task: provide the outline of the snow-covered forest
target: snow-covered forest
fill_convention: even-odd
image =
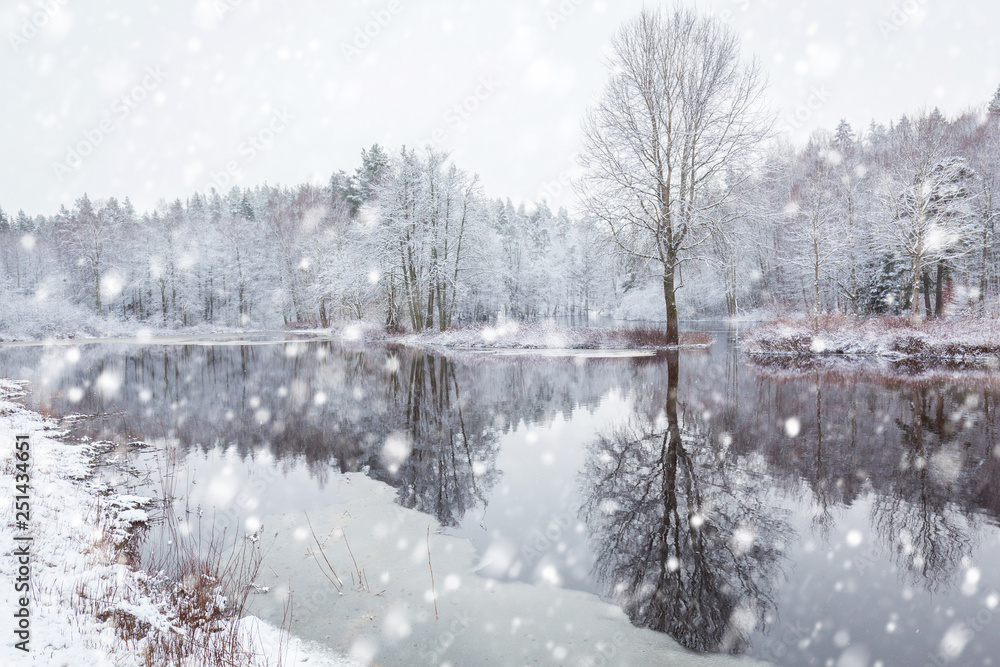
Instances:
[[[804,147],[788,142],[766,101],[765,75],[758,61],[742,59],[739,35],[723,22],[684,8],[643,12],[621,27],[611,42],[605,90],[582,119],[576,215],[542,201],[515,203],[491,193],[471,165],[456,165],[448,153],[428,146],[363,149],[359,167],[300,185],[205,188],[139,213],[126,195],[93,201],[86,193],[51,216],[0,212],[1,289],[19,327],[57,311],[164,327],[329,327],[357,319],[395,331],[442,330],[472,322],[611,315],[620,319],[667,319],[666,337],[676,345],[678,318],[762,315],[842,313],[861,316],[909,313],[912,322],[957,312],[1000,313],[1000,246],[996,222],[1000,184],[1000,89],[990,102],[948,119],[937,107],[857,130],[844,120],[832,130],[816,130]]]
[[[53,216],[0,212],[3,300],[39,314],[69,308],[151,325],[326,326],[360,318],[385,325],[423,330],[497,318],[530,319],[605,313],[627,318],[663,319],[662,293],[653,268],[639,258],[618,254],[600,223],[549,208],[545,202],[524,205],[488,195],[479,178],[437,151],[404,148],[389,151],[376,145],[362,151],[361,164],[353,173],[338,171],[323,185],[233,187],[229,192],[192,193],[147,212],[136,211],[127,197],[92,200],[85,194]],[[682,317],[732,316],[749,313],[834,312],[863,315],[907,312],[914,289],[919,290],[920,311],[933,316],[958,311],[1000,313],[1000,240],[996,223],[1000,185],[1000,92],[990,106],[948,119],[936,109],[856,130],[844,121],[832,131],[817,132],[804,148],[771,141],[746,174],[728,174],[739,181],[735,197],[696,216],[695,242],[684,250],[678,294]]]
[[[132,321],[171,326],[186,326],[204,323],[244,327],[281,325],[324,326],[356,318],[369,318],[393,327],[410,326],[417,330],[494,317],[529,318],[583,313],[614,302],[615,293],[623,291],[609,262],[599,260],[599,240],[589,227],[543,205],[530,208],[486,197],[477,177],[453,164],[443,152],[401,149],[391,154],[376,145],[362,152],[362,165],[351,176],[340,170],[325,185],[235,187],[228,192],[195,193],[138,213],[126,197],[95,201],[83,194],[72,207],[50,217],[2,214],[3,288],[9,298],[31,299],[40,310],[65,299],[92,311]]]

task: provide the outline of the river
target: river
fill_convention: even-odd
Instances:
[[[578,589],[621,605],[634,624],[666,633],[691,650],[741,653],[779,664],[919,665],[988,663],[1000,654],[1000,485],[1000,377],[913,369],[760,368],[740,357],[736,331],[721,328],[711,350],[627,356],[574,352],[545,355],[431,351],[266,335],[189,343],[99,343],[0,348],[0,376],[30,380],[28,407],[62,418],[74,436],[115,442],[124,448],[139,440],[180,451],[175,482],[192,504],[207,512],[242,498],[238,517],[220,513],[220,521],[252,528],[256,516],[314,510],[329,502],[327,484],[338,473],[360,471],[395,488],[399,504],[431,514],[453,535],[470,539],[479,557],[481,576]],[[268,471],[266,487],[253,486],[263,467]]]

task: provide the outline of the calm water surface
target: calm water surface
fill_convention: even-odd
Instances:
[[[995,664],[1000,657],[1000,440],[1000,377],[953,375],[915,380],[814,370],[777,374],[748,365],[725,330],[711,351],[628,358],[438,353],[262,337],[219,344],[177,345],[101,344],[70,346],[0,348],[0,375],[31,380],[30,406],[56,416],[83,415],[67,422],[78,435],[124,443],[136,440],[178,446],[183,456],[176,482],[202,512],[252,528],[260,515],[308,510],[335,501],[324,485],[332,473],[360,470],[397,488],[399,504],[433,514],[452,534],[470,538],[480,555],[481,575],[591,591],[622,606],[636,624],[666,633],[693,650],[743,653],[781,664],[854,665]]]

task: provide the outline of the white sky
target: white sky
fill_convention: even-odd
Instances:
[[[167,2],[91,0],[5,1],[0,9],[0,78],[4,91],[0,120],[0,207],[50,215],[86,191],[92,198],[129,195],[139,210],[154,206],[159,198],[187,197],[234,161],[243,186],[325,181],[335,169],[354,171],[362,148],[377,142],[391,148],[424,144],[435,133],[462,168],[480,173],[488,194],[523,201],[558,191],[559,176],[574,165],[582,116],[607,77],[601,56],[618,24],[641,9],[642,0],[483,0],[463,2],[420,0],[174,0]],[[785,119],[818,91],[824,99],[790,135],[801,142],[814,128],[832,128],[844,117],[858,129],[937,105],[948,115],[986,104],[1000,83],[1000,2],[931,0],[851,0],[799,2],[776,0],[697,0],[697,7],[720,14],[743,34],[744,54],[758,54],[770,79],[769,98]],[[342,53],[360,27],[391,5],[399,9],[356,57]],[[84,152],[103,119],[110,129],[74,169],[57,176],[56,167],[80,141]],[[500,83],[462,120],[448,110],[476,92],[483,78]],[[283,109],[293,118],[258,151],[242,143],[266,129]],[[145,79],[151,91],[138,91],[133,109],[121,106],[120,98],[142,83],[146,69],[160,67],[164,80]],[[573,204],[569,187],[562,187],[553,204]],[[40,13],[45,5],[55,9],[51,19]]]

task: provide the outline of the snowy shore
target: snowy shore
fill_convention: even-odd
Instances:
[[[95,443],[69,443],[53,421],[22,407],[17,400],[25,391],[18,383],[0,379],[0,483],[9,500],[0,504],[0,521],[5,528],[3,538],[4,558],[0,559],[0,614],[11,620],[24,593],[15,590],[19,564],[13,556],[15,545],[15,473],[14,445],[17,434],[30,436],[30,519],[27,531],[19,530],[16,535],[31,535],[30,618],[28,652],[16,648],[11,634],[0,646],[0,665],[41,665],[143,667],[144,641],[128,641],[122,638],[123,619],[129,619],[138,627],[151,627],[171,633],[176,632],[174,611],[148,595],[147,575],[119,561],[113,545],[122,532],[149,519],[143,508],[149,499],[120,494],[94,483],[91,474],[102,447]],[[323,667],[347,667],[355,663],[322,648],[282,634],[278,627],[250,616],[227,622],[244,647],[248,667],[261,667],[302,662]],[[190,655],[191,664],[212,664],[196,654]]]
[[[862,383],[891,388],[908,387],[931,387],[951,384],[1000,391],[1000,364],[993,357],[959,360],[947,360],[838,355],[813,356],[765,355],[750,355],[749,365],[759,377],[779,382],[804,380],[832,385],[855,385]]]
[[[404,345],[417,348],[486,351],[513,351],[547,353],[595,352],[642,353],[650,354],[673,347],[666,344],[664,331],[659,328],[612,328],[564,327],[543,323],[510,322],[496,325],[458,327],[442,331],[393,333],[373,324],[361,322],[325,329],[244,329],[204,325],[178,328],[153,327],[118,321],[92,318],[76,325],[67,322],[18,329],[0,328],[0,346],[104,343],[111,342],[173,344],[196,344],[202,340],[207,344],[253,344],[263,337],[331,339],[350,342]],[[707,349],[715,342],[711,335],[697,332],[681,332],[679,347],[685,349]]]
[[[90,342],[105,342],[113,340],[203,336],[236,336],[255,332],[234,327],[204,324],[194,326],[174,328],[117,320],[113,318],[100,318],[79,308],[67,313],[56,310],[51,318],[41,316],[16,324],[6,303],[4,312],[0,312],[0,344],[37,344],[62,341],[71,341],[75,344]]]
[[[749,354],[800,357],[818,357],[838,355],[865,356],[892,359],[927,359],[958,360],[979,359],[987,363],[1000,357],[1000,320],[973,318],[949,320],[927,320],[912,328],[906,319],[897,317],[857,318],[842,316],[824,316],[819,319],[818,328],[809,317],[778,320],[754,327],[741,340],[742,350]]]

